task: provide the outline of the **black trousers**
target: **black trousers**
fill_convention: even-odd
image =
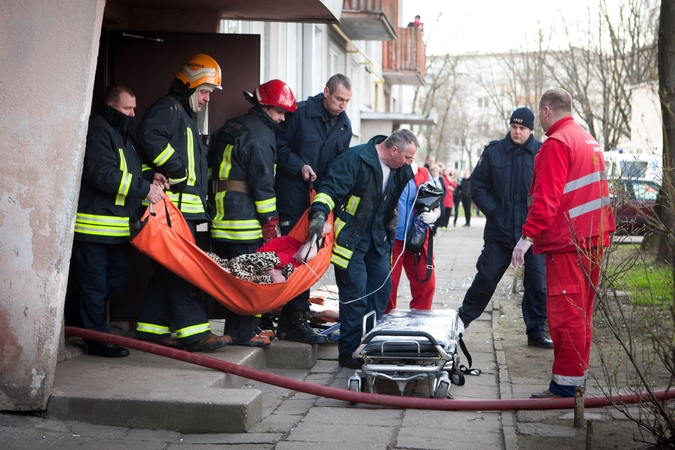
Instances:
[[[225,315],[226,319],[224,334],[228,335],[235,341],[239,341],[244,342],[249,340],[261,331],[259,326],[260,316],[246,316],[234,313],[228,310]],[[226,241],[212,240],[212,248],[215,253],[222,258],[230,259],[245,254],[253,253],[263,244],[262,240],[252,243],[234,243]]]

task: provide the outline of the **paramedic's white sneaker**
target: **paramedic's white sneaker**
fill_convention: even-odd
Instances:
[[[344,367],[355,370],[360,369],[364,361],[361,359],[354,358],[349,355],[340,355],[338,358],[338,362],[339,366]]]

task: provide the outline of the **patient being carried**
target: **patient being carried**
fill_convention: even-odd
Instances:
[[[259,248],[253,253],[240,255],[229,260],[223,259],[212,253],[208,255],[227,271],[238,278],[260,284],[276,283],[285,282],[295,269],[305,262],[310,261],[315,258],[322,243],[322,239],[317,240],[313,246],[309,238],[304,244],[291,236],[282,236],[273,239]],[[329,234],[332,227],[327,222],[323,231],[323,235]]]

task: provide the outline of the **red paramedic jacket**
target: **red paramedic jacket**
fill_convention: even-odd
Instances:
[[[535,254],[574,251],[577,243],[583,248],[602,246],[609,246],[609,235],[616,229],[609,196],[609,189],[602,150],[596,140],[576,123],[570,115],[555,123],[546,133],[548,138],[535,158],[533,179],[530,190],[528,218],[522,229],[523,234],[534,239],[533,250]]]

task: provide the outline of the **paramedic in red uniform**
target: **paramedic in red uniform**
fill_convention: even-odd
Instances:
[[[535,254],[544,253],[546,258],[547,309],[550,332],[554,347],[554,359],[549,389],[531,396],[532,398],[573,397],[575,386],[585,386],[591,346],[594,291],[599,279],[603,249],[610,245],[610,234],[615,230],[614,217],[610,206],[609,191],[602,150],[596,140],[572,119],[572,97],[564,89],[554,88],[542,94],[539,105],[539,119],[547,137],[535,160],[533,181],[530,190],[530,207],[527,219],[522,229],[523,235],[512,253],[512,265],[516,267],[524,264],[524,255],[532,244]]]

